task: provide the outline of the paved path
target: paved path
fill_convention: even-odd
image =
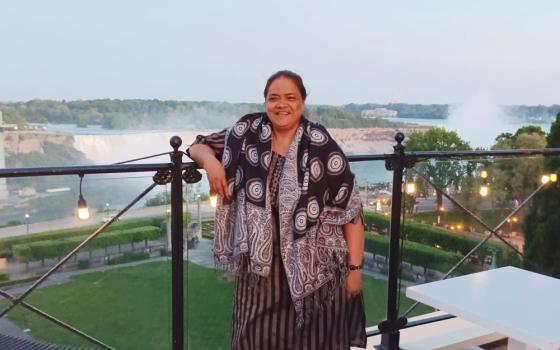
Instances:
[[[75,217],[70,217],[62,219],[49,221],[38,222],[34,222],[31,216],[29,225],[20,225],[0,228],[0,237],[19,236],[28,234],[60,229],[72,228],[97,224],[101,225],[103,217],[107,216],[107,213],[94,213],[92,209],[91,217],[87,220],[81,220]],[[165,215],[169,206],[161,206],[132,208],[123,215],[121,219],[126,220],[126,219]],[[215,211],[206,201],[200,205],[201,217],[204,218],[214,217]],[[193,219],[196,219],[197,211],[197,203],[189,203],[188,208],[188,212],[190,212]],[[112,210],[111,215],[116,214]]]

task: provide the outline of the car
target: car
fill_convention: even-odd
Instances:
[[[107,215],[109,216],[105,216],[101,219],[102,223],[106,223],[112,220],[115,216],[116,215]],[[119,221],[120,219],[118,218],[114,221]]]

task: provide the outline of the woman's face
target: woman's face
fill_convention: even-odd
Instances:
[[[270,84],[266,100],[266,110],[273,127],[274,131],[293,131],[298,127],[304,110],[304,101],[297,86],[290,78],[284,77],[279,77]]]

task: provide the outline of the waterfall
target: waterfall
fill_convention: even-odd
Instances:
[[[84,153],[88,159],[97,164],[108,164],[165,152],[173,151],[168,141],[172,136],[177,135],[181,137],[183,143],[180,149],[184,151],[193,141],[198,133],[194,132],[182,131],[177,133],[170,132],[154,133],[141,133],[117,135],[74,135],[74,148]],[[169,162],[169,157],[164,156],[149,160],[141,161],[145,163],[164,162]]]

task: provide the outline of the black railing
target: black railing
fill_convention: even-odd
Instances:
[[[182,181],[193,183],[200,181],[201,176],[195,163],[183,163],[182,158],[184,153],[179,150],[182,140],[175,135],[169,142],[174,151],[157,155],[170,154],[171,163],[137,164],[120,164],[93,166],[5,169],[0,169],[0,178],[76,175],[115,173],[156,172],[153,178],[153,182],[130,203],[109,221],[103,224],[30,286],[24,293],[17,297],[1,289],[0,294],[12,303],[0,312],[0,317],[4,316],[15,307],[19,305],[93,343],[106,349],[112,349],[112,347],[31,305],[25,300],[32,292],[90,241],[94,239],[136,203],[158,185],[171,184],[172,285],[172,350],[184,350],[184,314],[183,287],[184,283],[183,266],[183,194]],[[432,152],[406,152],[403,144],[404,134],[398,133],[395,138],[396,142],[393,154],[348,156],[349,162],[355,162],[381,160],[385,161],[386,169],[393,172],[388,282],[388,296],[386,319],[378,324],[378,331],[369,333],[368,336],[382,334],[382,339],[378,349],[399,349],[400,329],[443,320],[454,316],[444,316],[417,321],[409,324],[406,317],[412,309],[407,310],[403,315],[399,315],[399,280],[401,264],[400,256],[403,172],[414,166],[416,162],[429,159],[463,159],[487,157],[525,157],[539,155],[549,156],[560,155],[560,149],[542,149]],[[463,210],[486,228],[490,233],[442,278],[446,278],[486,241],[493,235],[503,240],[497,231],[507,220],[521,209],[544,185],[539,187],[494,228],[491,227],[459,203],[434,183],[430,183],[459,208]]]

